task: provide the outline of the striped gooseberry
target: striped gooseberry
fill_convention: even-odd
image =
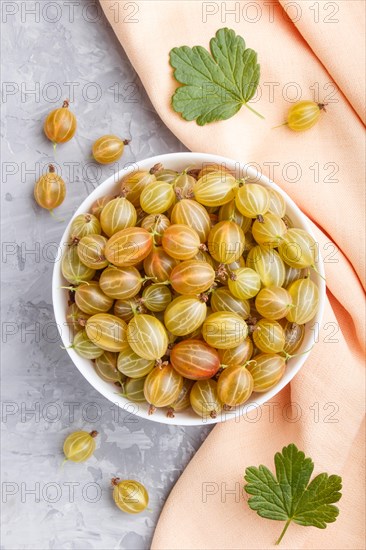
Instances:
[[[101,233],[101,228],[99,220],[91,214],[81,214],[75,217],[71,223],[70,230],[70,236],[71,240],[79,240],[88,235]]]
[[[117,232],[109,239],[105,248],[105,256],[109,262],[117,266],[133,266],[148,256],[152,249],[153,241],[152,235],[144,229],[139,227],[128,227]]]
[[[83,462],[90,458],[94,452],[96,447],[95,441],[95,437],[99,434],[96,430],[89,433],[85,431],[78,431],[72,433],[68,435],[64,442],[63,449],[65,459],[74,462]]]
[[[163,284],[152,284],[144,289],[141,299],[141,303],[149,310],[155,312],[160,312],[165,311],[166,307],[168,306],[172,299],[172,295],[169,287]]]
[[[95,270],[89,267],[82,263],[78,255],[77,248],[77,244],[72,244],[67,247],[62,257],[61,264],[61,271],[63,276],[67,281],[73,285],[77,285],[83,282],[90,281],[95,275]]]
[[[173,346],[170,355],[170,361],[175,370],[185,378],[192,380],[203,380],[208,379],[216,374],[220,367],[220,359],[217,351],[206,343],[201,340],[191,339],[186,339]]]
[[[170,277],[170,283],[175,291],[180,294],[189,295],[196,295],[204,292],[212,286],[215,280],[215,272],[209,263],[196,260],[185,260],[173,268]]]
[[[284,319],[279,322],[283,328],[285,335],[285,344],[283,350],[285,353],[290,355],[297,351],[301,344],[303,340],[305,333],[305,326]]]
[[[227,367],[232,366],[240,366],[244,364],[251,359],[254,349],[252,341],[248,336],[246,339],[237,346],[233,348],[227,349],[219,349],[218,352],[220,360],[220,364]]]
[[[260,220],[256,219],[251,228],[253,237],[257,243],[266,247],[276,247],[280,245],[287,231],[286,225],[278,215],[268,212],[262,216]]]
[[[102,211],[105,205],[110,201],[115,198],[113,195],[105,195],[95,200],[90,209],[90,213],[92,214],[99,219]]]
[[[48,168],[48,172],[38,179],[34,187],[34,197],[38,205],[43,208],[51,211],[63,203],[66,193],[66,189],[64,181],[60,176],[56,174],[54,166],[51,164]]]
[[[193,187],[196,182],[196,179],[186,171],[184,171],[177,175],[171,183],[173,183],[173,187],[176,195],[179,200],[192,198],[193,194]],[[172,222],[175,223],[185,223],[183,222]]]
[[[211,379],[207,380],[200,380],[195,382],[190,393],[190,401],[192,408],[196,414],[205,420],[209,417],[215,419],[222,409],[222,404],[218,396],[217,389],[217,382]]]
[[[164,283],[170,279],[171,273],[174,267],[179,264],[178,260],[167,254],[162,246],[154,246],[152,250],[149,255],[145,258],[143,264],[144,270],[147,276],[154,278],[156,282]]]
[[[92,360],[102,355],[103,351],[98,344],[91,341],[87,334],[85,330],[83,330],[76,333],[72,344],[70,348],[75,350],[77,354],[86,359]]]
[[[160,163],[155,165],[149,170],[137,170],[129,174],[123,178],[120,182],[122,191],[128,193],[124,196],[136,207],[140,207],[140,196],[143,189],[150,183],[156,181],[156,176],[157,172],[162,169],[162,165]]]
[[[104,207],[100,215],[100,222],[102,230],[109,237],[110,237],[119,231],[126,228],[135,226],[137,219],[136,209],[129,200],[123,197],[117,197],[108,202]]]
[[[280,256],[285,263],[291,267],[298,269],[310,267],[315,268],[316,242],[308,232],[302,229],[296,228],[290,228],[283,237],[278,247],[278,251]]]
[[[285,278],[283,283],[283,287],[287,288],[290,284],[296,280],[303,278],[304,278],[309,275],[309,271],[307,268],[303,269],[298,269],[290,267],[291,266],[286,265],[285,268]]]
[[[232,200],[228,203],[227,203],[220,207],[219,212],[219,218],[218,216],[219,221],[230,221],[235,223],[240,226],[240,227],[245,234],[250,228],[252,223],[252,219],[241,214],[237,208],[235,204],[235,200]]]
[[[147,508],[149,500],[148,494],[144,486],[136,480],[121,480],[118,478],[112,478],[113,494],[113,499],[117,507],[127,514],[139,514]]]
[[[127,323],[132,319],[137,312],[139,312],[140,307],[140,300],[136,296],[132,298],[124,299],[119,299],[115,301],[113,313],[118,317],[122,319]]]
[[[114,300],[103,292],[97,281],[91,281],[89,282],[83,283],[76,288],[75,293],[75,302],[82,311],[90,315],[93,315],[97,313],[105,313],[109,311],[113,305]]]
[[[222,287],[213,290],[211,297],[211,305],[213,312],[224,311],[230,311],[239,314],[243,319],[247,319],[250,314],[250,305],[248,301],[243,299],[239,299],[232,294],[228,288]]]
[[[218,349],[227,349],[236,347],[248,337],[248,328],[246,323],[240,315],[230,312],[215,312],[208,316],[203,324],[202,333],[204,340],[211,346]]]
[[[252,183],[245,183],[238,191],[235,198],[235,204],[239,211],[245,216],[251,218],[257,218],[258,216],[262,216],[269,210],[270,204],[270,197],[266,188],[258,184]]]
[[[210,207],[218,207],[232,200],[235,196],[238,186],[238,182],[231,174],[221,171],[212,171],[202,176],[194,185],[193,191],[195,200],[202,205]]]
[[[67,324],[76,332],[78,332],[84,329],[86,321],[90,316],[82,311],[75,303],[71,303],[68,307],[66,315]]]
[[[132,298],[138,294],[142,286],[144,279],[139,272],[134,266],[120,267],[111,266],[103,270],[99,280],[99,284],[102,291],[111,298],[121,300]]]
[[[140,204],[143,210],[149,214],[161,214],[169,209],[169,208],[173,203],[175,199],[175,195],[174,190],[171,184],[157,180],[145,186],[140,195]]]
[[[270,206],[268,212],[275,214],[281,218],[285,217],[286,211],[286,203],[284,197],[277,191],[269,187],[268,191],[270,198]]]
[[[285,279],[285,266],[283,261],[276,250],[269,248],[265,248],[259,245],[254,247],[250,250],[246,259],[246,265],[257,272],[261,280],[263,286],[273,286],[282,287]]]
[[[311,321],[317,312],[319,304],[319,292],[318,288],[310,278],[306,278],[304,279],[300,279],[291,283],[287,289],[292,298],[293,306],[287,314],[286,319],[301,325]]]
[[[192,258],[197,254],[201,247],[200,239],[198,233],[193,229],[183,224],[171,224],[165,231],[162,238],[162,246],[165,252],[172,257],[179,260],[187,260]]]
[[[190,334],[201,326],[205,320],[207,307],[205,301],[195,296],[178,296],[167,307],[164,314],[164,322],[168,331],[177,336],[184,336]]]
[[[115,162],[120,159],[123,153],[125,145],[129,144],[131,140],[123,140],[117,136],[113,135],[103,135],[94,142],[92,149],[92,153],[94,158],[98,163],[103,164],[107,164]]]
[[[90,268],[97,270],[107,268],[108,262],[104,255],[104,251],[107,241],[107,240],[104,236],[97,234],[91,234],[81,238],[81,239],[77,244],[77,251],[79,258],[83,264]]]
[[[63,143],[69,141],[74,136],[77,126],[76,116],[69,110],[69,100],[64,100],[62,107],[54,110],[47,115],[44,125],[44,131],[48,139],[54,143]]]
[[[171,215],[171,220],[172,224],[181,224],[189,226],[196,231],[199,236],[201,244],[207,242],[208,235],[211,229],[211,221],[208,212],[202,205],[195,201],[190,199],[178,200],[173,209]]]
[[[197,179],[199,179],[208,174],[212,172],[221,172],[226,173],[232,175],[232,171],[227,167],[226,163],[222,162],[223,163],[203,162],[202,165],[201,169],[198,170]]]
[[[169,169],[163,169],[165,168],[158,170],[158,172],[156,172],[156,179],[160,181],[165,181],[165,182],[173,184],[176,179],[179,175],[177,171]]]
[[[95,359],[94,367],[97,373],[104,381],[118,384],[122,383],[122,376],[117,367],[117,353],[105,351],[102,355]]]
[[[87,321],[85,329],[88,337],[95,345],[106,351],[118,352],[122,349],[126,340],[126,335],[127,325],[123,320],[113,315],[106,313],[102,313],[91,316]]]
[[[144,393],[146,401],[150,404],[149,414],[151,414],[155,411],[156,407],[163,407],[171,405],[178,398],[183,386],[183,377],[173,368],[171,364],[167,362],[163,362],[162,364],[155,367],[146,377],[144,385]]]
[[[254,384],[252,376],[246,368],[245,364],[242,365],[230,366],[224,369],[218,378],[217,389],[218,397],[223,404],[228,407],[232,407],[244,404],[248,400],[252,393]]]
[[[131,347],[128,342],[124,342],[124,347],[119,351],[118,358],[117,366],[118,370],[126,376],[130,378],[140,378],[146,376],[154,367],[155,363],[155,359],[146,359],[139,356]]]
[[[152,233],[155,245],[161,245],[162,236],[164,232],[170,224],[169,218],[163,214],[149,214],[143,218],[141,223],[141,227]]]
[[[261,282],[260,277],[256,271],[247,267],[243,267],[245,268],[240,268],[231,272],[228,281],[228,287],[231,293],[236,297],[240,299],[245,300],[249,299],[257,295],[259,291],[261,286]]]
[[[125,381],[122,386],[123,390],[122,395],[131,401],[136,402],[146,402],[144,392],[144,384],[146,376],[141,378],[130,378]]]
[[[267,319],[260,319],[254,327],[254,331],[252,335],[254,344],[262,353],[277,353],[283,350],[285,343],[285,334],[281,325],[276,321],[271,321]]]
[[[279,355],[271,353],[262,353],[255,356],[252,361],[249,362],[246,367],[253,377],[254,384],[253,391],[256,392],[265,392],[277,384],[282,377],[285,371],[286,365],[285,359]]]
[[[214,268],[219,265],[211,256],[207,251],[200,249],[197,253],[192,259],[208,263],[210,265]]]
[[[170,404],[167,413],[167,417],[174,418],[176,412],[180,412],[187,409],[190,405],[190,392],[193,385],[193,381],[184,378],[183,382],[183,386],[180,393],[174,402]]]
[[[138,314],[128,323],[127,332],[127,340],[130,346],[136,354],[145,359],[158,360],[165,354],[168,346],[168,338],[166,329],[162,323],[154,316],[146,314]]]
[[[286,289],[281,287],[264,287],[257,295],[255,301],[255,306],[260,315],[270,320],[274,321],[285,317],[292,307],[292,297]]]
[[[229,264],[239,259],[243,254],[245,243],[245,236],[239,225],[231,221],[220,221],[210,231],[208,238],[208,248],[211,255],[218,262],[225,264]]]
[[[323,110],[325,112],[326,105],[322,103],[318,103],[308,100],[303,100],[291,106],[287,115],[287,121],[285,124],[292,130],[298,132],[306,131],[314,126],[318,121]]]

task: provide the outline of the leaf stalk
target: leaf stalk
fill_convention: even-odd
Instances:
[[[287,530],[292,520],[292,518],[291,518],[287,520],[283,530],[282,531],[280,536],[276,542],[275,541],[275,545],[279,545]]]
[[[260,118],[263,120],[266,118],[258,112],[247,103],[244,103],[245,107],[246,107]]]

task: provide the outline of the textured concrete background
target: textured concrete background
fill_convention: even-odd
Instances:
[[[54,321],[51,297],[51,278],[56,248],[68,219],[88,193],[124,164],[157,154],[185,150],[159,120],[127,58],[96,4],[91,0],[39,1],[1,1],[3,82],[2,89],[3,115],[1,119],[2,149],[2,321],[2,526],[1,549],[147,549],[162,506],[177,478],[208,433],[208,429],[174,427],[143,421],[119,411],[95,391],[81,376],[62,349]],[[136,517],[124,515],[113,504],[109,482],[114,475],[140,479],[149,490],[151,511]],[[37,207],[32,196],[34,183],[50,161],[55,162],[67,185],[67,198],[57,212],[60,222]],[[60,104],[69,96],[79,124],[76,138],[54,150],[41,129],[45,115]],[[97,429],[100,433],[96,454],[85,464],[68,463],[62,468],[62,443],[67,434],[78,429]],[[101,168],[92,161],[90,154],[92,142],[107,132],[133,139],[120,164]]]

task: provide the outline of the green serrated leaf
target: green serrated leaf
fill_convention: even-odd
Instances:
[[[191,48],[184,46],[172,49],[170,53],[170,63],[174,69],[174,75],[177,81],[184,85],[176,89],[172,99],[172,105],[175,111],[182,114],[184,120],[195,120],[199,126],[215,121],[228,119],[238,112],[254,95],[259,84],[260,70],[256,52],[246,47],[244,39],[232,30],[224,28],[217,31],[216,36],[210,40],[211,55],[204,47],[198,46]],[[253,111],[260,116],[255,110],[247,106]]]
[[[275,458],[276,478],[267,467],[263,466],[247,468],[245,474],[245,491],[252,496],[248,500],[249,506],[261,516],[269,519],[286,521],[284,529],[276,544],[280,542],[288,527],[292,521],[303,526],[312,526],[324,529],[328,524],[335,521],[339,513],[338,508],[333,504],[341,499],[342,478],[336,475],[329,476],[325,473],[319,474],[309,483],[315,465],[310,458],[306,458],[303,452],[298,450],[293,443],[282,449],[282,453],[276,453]]]

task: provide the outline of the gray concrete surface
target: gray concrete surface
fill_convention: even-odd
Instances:
[[[160,153],[185,150],[159,120],[126,56],[101,12],[88,0],[50,2],[2,1],[2,115],[1,119],[2,159],[1,217],[2,229],[2,521],[1,549],[147,549],[161,509],[173,485],[207,434],[208,428],[187,428],[162,425],[127,416],[98,394],[81,376],[62,349],[54,323],[51,295],[51,280],[55,250],[67,221],[87,194],[122,165]],[[136,517],[124,515],[113,505],[109,480],[114,475],[141,480],[149,490],[151,511]],[[37,207],[32,196],[34,182],[52,160],[67,183],[67,199],[57,211],[59,221]],[[69,96],[79,124],[76,138],[54,150],[42,131],[44,116],[60,103]],[[62,443],[67,434],[78,429],[97,429],[100,433],[96,455],[84,464],[62,464]],[[107,132],[133,139],[119,164],[102,168],[93,162],[90,154],[93,141]]]

